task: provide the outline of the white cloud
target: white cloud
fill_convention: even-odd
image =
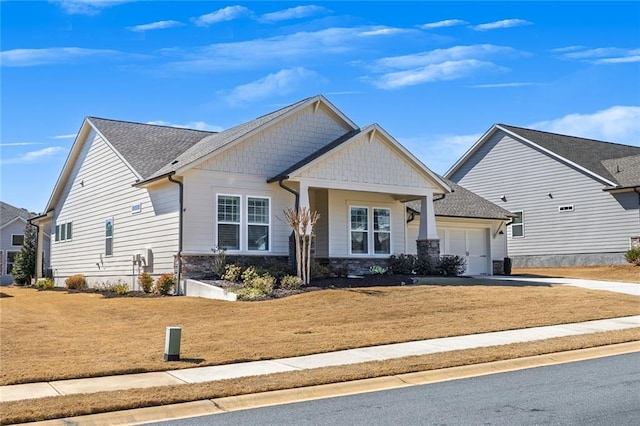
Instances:
[[[103,9],[128,2],[132,0],[49,0],[52,2],[59,5],[66,13],[73,14],[96,15]]]
[[[572,48],[553,49],[553,53],[560,53],[560,57],[564,59],[584,61],[596,64],[608,64],[631,63],[640,62],[640,49],[618,48],[614,47],[600,48],[588,48],[580,46],[576,46]]]
[[[172,20],[167,20],[163,21],[159,21],[146,24],[139,25],[128,27],[129,30],[137,32],[142,32],[152,30],[164,29],[182,26],[186,24],[181,22]]]
[[[219,70],[229,71],[229,70],[258,68],[267,64],[277,64],[281,66],[292,59],[299,60],[303,58],[316,58],[320,55],[333,54],[340,54],[361,48],[375,38],[363,36],[379,30],[384,27],[360,27],[352,28],[334,27],[312,32],[303,31],[290,34],[231,43],[219,43],[193,50],[185,54],[185,59],[168,64],[168,69],[181,71],[204,72]],[[390,37],[393,35],[378,32],[378,37]],[[164,52],[168,54],[173,54],[172,50]]]
[[[237,106],[245,103],[259,100],[274,96],[283,96],[291,93],[304,86],[324,81],[315,71],[308,70],[302,67],[288,69],[284,69],[252,82],[235,87],[229,94],[220,93],[227,103],[233,106]]]
[[[239,18],[251,16],[253,14],[251,10],[243,6],[237,5],[233,6],[229,6],[215,11],[208,14],[202,15],[196,18],[192,18],[192,21],[199,26],[207,26],[218,23],[227,21],[231,21]]]
[[[89,49],[73,47],[65,47],[63,48],[23,49],[18,49],[8,50],[0,52],[0,62],[1,66],[20,67],[65,63],[73,60],[97,56],[115,56],[121,53],[115,50],[99,49]]]
[[[458,19],[448,19],[450,20],[445,20],[424,24],[418,27],[427,30],[439,28],[456,26],[465,25],[469,24],[466,21]]]
[[[0,146],[4,147],[8,147],[25,146],[39,145],[39,143],[33,142],[13,142],[11,143],[0,143]]]
[[[76,139],[74,138],[78,135],[75,133],[73,134],[68,134],[52,136],[51,138],[54,139]]]
[[[49,147],[34,151],[30,151],[23,154],[17,157],[10,158],[1,160],[1,164],[11,164],[26,163],[35,162],[38,160],[49,158],[66,151],[66,149],[62,147],[58,146]]]
[[[431,64],[426,66],[404,71],[392,72],[381,75],[373,80],[373,84],[377,87],[383,89],[394,89],[409,86],[437,81],[445,81],[458,79],[469,76],[478,71],[483,70],[501,70],[502,68],[490,62],[476,60],[474,59],[467,59],[456,61],[447,61],[437,64]]]
[[[150,121],[145,124],[157,125],[171,127],[182,128],[196,130],[200,130],[214,132],[219,132],[224,130],[221,126],[209,124],[205,122],[201,121],[194,121],[183,124],[176,124],[171,122],[160,120]]]
[[[483,84],[479,84],[471,86],[469,87],[476,88],[499,88],[518,87],[522,87],[540,85],[540,83],[528,82],[511,82],[509,83],[505,83]]]
[[[304,6],[299,6],[283,10],[262,15],[261,20],[267,22],[277,22],[286,20],[299,19],[315,15],[325,14],[331,11],[323,7],[315,5],[306,5]]]
[[[486,44],[481,45],[457,46],[445,49],[436,49],[432,51],[424,52],[408,55],[382,58],[377,60],[373,63],[373,68],[381,70],[390,69],[402,69],[441,63],[454,60],[471,59],[477,59],[493,55],[504,54],[508,54],[512,55],[518,53],[515,49],[508,47]]]
[[[509,28],[530,25],[533,23],[531,22],[520,19],[505,19],[507,20],[502,20],[473,26],[472,28],[477,31],[485,31],[497,29]]]
[[[361,37],[369,37],[382,36],[398,34],[402,33],[406,33],[410,31],[405,29],[389,27],[378,27],[371,30],[366,31],[362,31],[359,35]]]
[[[575,136],[632,145],[640,146],[640,106],[613,106],[603,110],[588,114],[573,113],[560,118],[530,124],[528,127],[535,129]]]

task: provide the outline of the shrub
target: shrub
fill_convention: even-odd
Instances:
[[[118,282],[118,283],[113,285],[111,289],[112,289],[112,291],[120,295],[126,295],[129,291],[129,286],[125,283]]]
[[[412,255],[399,254],[390,256],[389,261],[389,269],[392,274],[409,275],[413,273],[415,266],[416,258]]]
[[[226,271],[226,250],[215,247],[211,249],[213,253],[211,258],[210,265],[212,272],[218,276],[218,277],[222,278]]]
[[[316,280],[328,278],[331,274],[331,270],[329,266],[323,265],[314,260],[310,263],[310,276],[311,280]]]
[[[256,267],[252,266],[248,266],[241,275],[241,279],[245,284],[246,285],[254,279],[259,277],[261,275],[260,274]]]
[[[256,288],[249,288],[245,287],[235,291],[239,300],[253,300],[265,298],[266,295],[263,292]]]
[[[437,272],[437,267],[435,259],[429,258],[420,258],[414,257],[414,269],[416,274],[423,275],[435,275]]]
[[[140,287],[144,292],[145,293],[151,293],[153,288],[153,278],[149,273],[145,272],[142,272],[138,277],[138,283]]]
[[[154,285],[154,293],[159,294],[165,295],[169,294],[174,287],[176,283],[176,279],[173,274],[165,273],[158,278]]]
[[[280,279],[280,287],[287,290],[296,290],[300,288],[302,283],[302,279],[296,276],[288,275],[286,275]]]
[[[235,264],[225,265],[225,271],[221,279],[233,282],[239,282],[241,278],[242,272],[242,266]]]
[[[65,283],[67,289],[72,290],[83,290],[88,287],[86,279],[83,274],[77,274],[66,278]]]
[[[448,255],[442,257],[440,261],[440,267],[446,275],[458,276],[464,272],[466,268],[466,263],[465,259],[459,256],[455,255]]]
[[[41,278],[37,280],[36,285],[37,288],[43,290],[49,290],[54,288],[55,286],[54,280],[47,278]]]
[[[256,289],[262,292],[265,296],[269,296],[273,293],[275,282],[275,278],[267,274],[259,276],[255,276],[249,279],[244,281],[244,287]]]
[[[382,266],[377,265],[375,266],[371,266],[370,269],[370,273],[376,275],[382,275],[387,273],[387,268],[382,267]]]
[[[625,257],[626,261],[637,266],[640,266],[640,247],[635,247],[630,249],[625,253]]]
[[[15,283],[19,285],[30,285],[36,269],[37,244],[36,240],[37,238],[35,228],[33,225],[27,224],[23,236],[23,244],[20,250],[14,258],[12,270],[8,271],[11,275]]]

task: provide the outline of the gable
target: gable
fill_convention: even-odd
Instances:
[[[347,182],[357,184],[372,184],[382,186],[397,186],[417,188],[431,188],[441,193],[442,185],[426,173],[424,169],[415,163],[402,152],[380,131],[361,132],[343,143],[316,160],[292,173],[289,178],[302,178],[318,180]]]

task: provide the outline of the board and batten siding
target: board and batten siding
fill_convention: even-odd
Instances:
[[[269,252],[255,251],[227,251],[231,254],[271,255],[287,256],[289,252],[288,245],[288,239],[291,229],[284,217],[283,210],[295,206],[295,199],[293,195],[279,187],[277,183],[267,184],[266,177],[240,173],[220,172],[197,169],[191,169],[184,174],[184,240],[183,253],[188,254],[210,255],[217,244],[216,210],[217,194],[241,196],[242,209],[241,238],[246,237],[246,200],[247,196],[266,197],[270,198],[270,248]]]
[[[107,143],[92,130],[87,138],[56,206],[51,224],[51,266],[58,286],[64,286],[64,281],[69,275],[84,274],[91,286],[122,281],[133,288],[137,288],[136,279],[141,270],[133,265],[132,256],[151,248],[153,256],[152,275],[174,272],[174,256],[177,252],[178,239],[179,190],[177,184],[160,182],[147,189],[133,187],[137,177]],[[113,256],[105,256],[105,220],[113,217]],[[55,242],[55,225],[72,222],[72,240]],[[136,205],[142,206],[139,213],[133,213],[131,208]]]
[[[314,106],[310,106],[298,112],[277,122],[207,161],[195,166],[196,169],[223,172],[251,174],[263,177],[265,181],[281,172],[351,130],[336,119],[332,113],[323,106],[314,111]]]
[[[613,194],[603,191],[605,184],[529,145],[516,140],[502,132],[497,132],[449,178],[511,212],[524,211],[524,238],[513,238],[508,226],[508,244],[509,256],[543,256],[618,253],[628,250],[630,236],[640,234],[637,194]],[[559,206],[573,206],[574,211],[559,211]],[[503,195],[507,201],[500,200]]]

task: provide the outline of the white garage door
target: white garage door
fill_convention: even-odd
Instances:
[[[439,235],[444,244],[441,244],[441,254],[446,255],[458,255],[465,259],[467,267],[464,275],[477,275],[488,274],[488,255],[487,232],[485,229],[460,229],[447,228],[438,230]]]

